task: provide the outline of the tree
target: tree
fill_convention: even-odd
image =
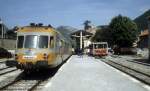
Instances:
[[[92,38],[92,41],[97,42],[108,42],[109,46],[112,46],[112,40],[111,36],[112,38],[112,33],[109,27],[105,28],[99,28],[97,29],[95,34]]]
[[[17,34],[16,33],[17,29],[18,31],[18,27],[16,25],[14,28],[9,30],[9,31],[6,32],[7,37],[10,39],[16,39]]]
[[[111,21],[109,25],[110,28],[112,32],[112,39],[114,44],[120,47],[131,47],[133,43],[133,41],[134,43],[137,37],[137,27],[136,23],[135,23],[129,18],[125,16],[119,15],[115,17],[111,20]]]
[[[87,20],[83,23],[84,27],[84,30],[88,30],[88,29],[92,27],[89,25],[91,22],[92,21]]]

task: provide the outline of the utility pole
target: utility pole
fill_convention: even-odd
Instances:
[[[148,37],[148,42],[149,54],[149,61],[150,59],[150,15],[148,18],[148,34],[149,32]]]
[[[3,40],[3,34],[4,32],[3,27],[3,23],[1,19],[0,18],[1,30],[1,37]]]

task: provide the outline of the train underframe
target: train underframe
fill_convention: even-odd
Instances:
[[[44,69],[55,68],[60,65],[67,61],[67,59],[72,55],[68,55],[70,56],[66,57],[66,59],[62,60],[61,64],[48,64],[48,61],[46,60],[40,60],[42,61],[39,60],[34,63],[32,62],[27,62],[21,63],[15,60],[8,60],[6,61],[6,65],[10,67],[15,67],[22,70],[37,70]]]
[[[47,69],[52,67],[52,65],[50,65],[49,66],[48,61],[42,60],[43,61],[38,61],[35,63],[30,62],[22,63],[18,63],[17,61],[13,60],[8,60],[10,61],[6,61],[6,65],[10,67],[14,67],[14,66],[19,69],[24,70],[28,70],[41,69]]]

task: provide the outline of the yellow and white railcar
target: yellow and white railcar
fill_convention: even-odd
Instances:
[[[17,39],[15,57],[15,65],[17,68],[26,70],[33,69],[50,68],[55,67],[59,65],[71,55],[71,46],[70,42],[67,41],[60,33],[50,26],[43,26],[33,25],[31,26],[27,26],[19,28],[17,32]]]

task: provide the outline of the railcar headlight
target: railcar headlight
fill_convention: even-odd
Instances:
[[[18,55],[16,53],[15,55],[15,59],[18,59]]]
[[[45,53],[44,52],[43,57],[46,61],[48,59],[48,55]]]

